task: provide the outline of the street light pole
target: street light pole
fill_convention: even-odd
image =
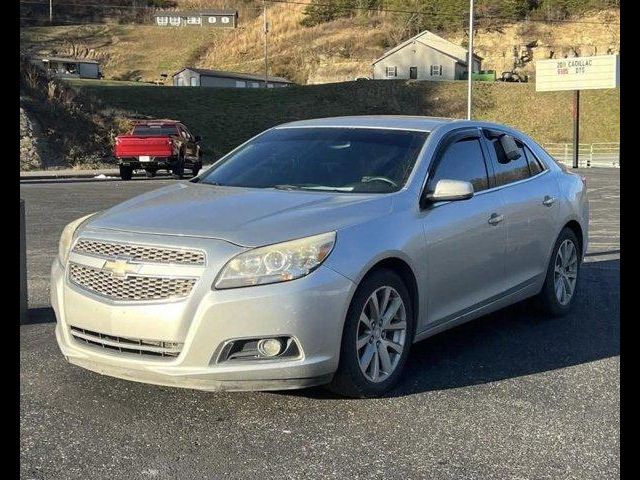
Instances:
[[[266,89],[268,85],[268,42],[268,32],[267,11],[266,2],[267,1],[263,0],[263,5],[264,27],[264,52],[265,72],[264,79],[265,85]]]
[[[52,23],[52,0],[49,0],[49,15],[50,23]]]
[[[472,84],[473,62],[473,42],[474,14],[474,0],[470,0],[469,25],[468,61],[467,69],[468,81],[468,95],[467,116],[467,120],[471,120],[472,110]]]

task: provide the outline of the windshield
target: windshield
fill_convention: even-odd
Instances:
[[[286,128],[271,130],[261,135],[215,165],[199,181],[203,183],[238,187],[316,190],[361,193],[387,193],[399,190],[407,180],[429,132],[359,128],[332,128]]]
[[[174,126],[136,126],[133,130],[132,134],[140,136],[158,136],[177,135],[179,130]]]

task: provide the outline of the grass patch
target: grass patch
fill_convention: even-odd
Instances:
[[[102,108],[121,110],[136,115],[179,119],[203,137],[208,158],[220,156],[257,133],[280,123],[309,118],[346,115],[383,114],[423,115],[463,118],[466,113],[466,86],[465,82],[368,81],[291,87],[284,89],[237,89],[160,87],[141,83],[127,82],[75,80],[71,84],[97,101]],[[572,92],[552,92],[536,93],[533,84],[476,83],[474,90],[474,118],[503,123],[520,129],[542,143],[572,141]],[[581,94],[581,143],[619,141],[619,90],[590,90]]]

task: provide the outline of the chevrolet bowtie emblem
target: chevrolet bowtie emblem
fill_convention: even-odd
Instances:
[[[131,274],[137,273],[142,266],[129,263],[127,260],[106,260],[102,268],[104,270],[110,272],[113,277],[120,278],[124,278]]]

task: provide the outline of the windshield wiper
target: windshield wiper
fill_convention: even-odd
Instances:
[[[308,190],[323,191],[346,192],[351,192],[355,189],[352,187],[337,187],[317,185],[317,186],[291,185],[287,184],[283,184],[281,185],[274,185],[272,188],[280,190]]]

